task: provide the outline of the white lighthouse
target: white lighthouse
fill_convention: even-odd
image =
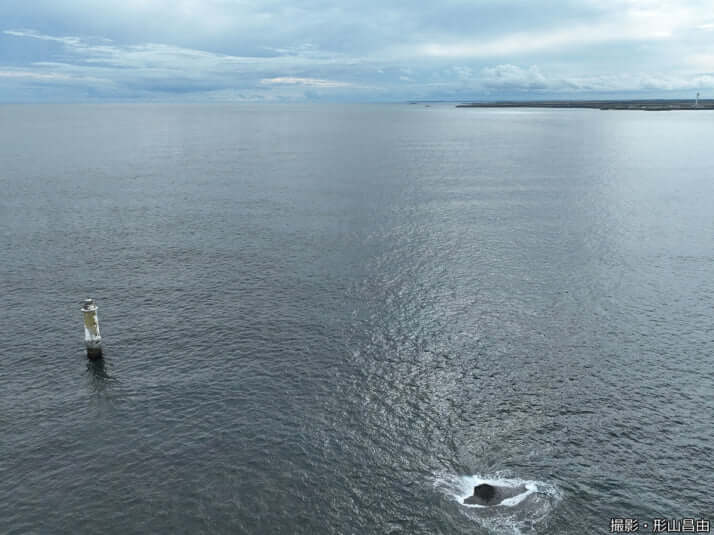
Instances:
[[[98,358],[102,356],[101,339],[97,316],[97,307],[92,297],[84,300],[81,310],[84,318],[84,324],[85,342],[88,358]]]

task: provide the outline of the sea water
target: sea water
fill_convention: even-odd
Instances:
[[[0,106],[0,531],[4,533],[604,533],[613,518],[708,518],[712,516],[714,284],[714,116],[709,112],[603,112],[596,110],[475,110],[443,105],[106,105]],[[524,484],[529,494],[497,508],[466,507],[461,503],[476,481]],[[85,358],[80,302],[90,296],[99,305],[105,358],[95,363]]]

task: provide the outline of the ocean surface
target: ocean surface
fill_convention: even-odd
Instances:
[[[651,532],[654,519],[714,519],[714,112],[604,112],[596,110],[457,109],[450,105],[0,105],[0,534],[53,533],[487,534],[608,534],[612,518],[638,519],[640,531]],[[525,487],[529,491],[495,508],[466,507],[460,501],[482,480]],[[85,356],[80,302],[89,295],[97,301],[106,357],[94,363]]]

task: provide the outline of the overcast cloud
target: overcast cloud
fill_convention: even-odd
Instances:
[[[312,99],[335,100],[474,99],[692,96],[697,90],[710,97],[714,96],[714,10],[710,0],[565,0],[561,1],[503,0],[420,2],[344,1],[337,4],[314,0],[297,3],[284,0],[34,0],[33,2],[0,2],[0,102],[27,101],[178,100],[244,100],[274,101]]]

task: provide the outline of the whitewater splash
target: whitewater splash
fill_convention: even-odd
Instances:
[[[434,487],[459,504],[465,514],[491,532],[520,534],[534,530],[546,522],[549,514],[562,497],[554,485],[539,481],[510,478],[498,473],[492,476],[472,475],[460,475],[441,473],[434,477]],[[522,492],[506,499],[498,504],[490,506],[463,504],[464,499],[472,495],[474,487],[483,483],[513,489],[522,488]]]

